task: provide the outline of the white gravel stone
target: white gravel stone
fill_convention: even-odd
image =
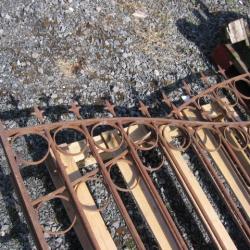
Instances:
[[[32,57],[35,59],[39,58],[40,54],[39,56],[39,53],[34,52],[33,54],[32,52]]]
[[[160,74],[161,73],[157,70],[154,71],[155,76],[157,76],[157,78]]]

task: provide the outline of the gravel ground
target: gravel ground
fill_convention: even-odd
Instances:
[[[197,72],[204,71],[210,75],[214,75],[214,70],[208,58],[212,48],[219,40],[217,35],[227,21],[243,16],[250,18],[250,3],[246,0],[227,0],[222,1],[212,0],[204,1],[208,8],[201,12],[201,6],[196,4],[192,1],[145,0],[141,1],[121,0],[48,0],[35,1],[31,0],[0,0],[0,116],[8,127],[21,126],[35,123],[34,119],[27,119],[28,109],[35,104],[50,107],[50,115],[48,120],[66,119],[71,118],[58,115],[57,111],[65,112],[61,105],[70,103],[73,98],[77,99],[84,107],[82,111],[84,116],[97,116],[104,115],[99,105],[103,103],[103,98],[109,98],[119,106],[119,115],[139,115],[135,108],[139,99],[143,99],[153,107],[157,104],[154,100],[158,90],[163,89],[171,96],[174,101],[178,102],[182,93],[180,83],[182,79],[190,79],[194,90],[200,91],[203,86],[197,77]],[[29,233],[15,195],[11,185],[9,170],[2,150],[0,147],[0,175],[1,179],[0,188],[0,249],[34,249],[34,244]],[[43,194],[52,188],[48,182],[48,178],[39,176],[39,171],[32,178],[33,170],[28,173],[23,173],[26,177],[26,183],[32,196]],[[52,249],[77,249],[72,244],[73,234],[71,238],[56,237],[50,242]],[[209,240],[203,235],[204,241],[209,245]],[[156,116],[163,115],[157,109]],[[14,122],[11,117],[19,117]],[[167,173],[172,178],[172,174]]]
[[[133,104],[136,98],[151,94],[155,89],[168,85],[197,71],[204,70],[209,70],[211,66],[206,57],[211,48],[216,41],[216,34],[226,21],[242,15],[249,15],[250,10],[248,1],[207,1],[207,5],[211,13],[205,20],[194,7],[193,1],[158,1],[148,0],[144,1],[114,0],[105,1],[53,0],[46,1],[2,0],[0,4],[0,40],[1,44],[0,53],[0,74],[2,110],[11,109],[8,99],[11,94],[18,104],[18,108],[26,108],[41,103],[41,97],[50,97],[49,104],[54,105],[70,102],[73,96],[79,96],[82,103],[87,104],[99,103],[101,97],[110,96],[116,103]]]

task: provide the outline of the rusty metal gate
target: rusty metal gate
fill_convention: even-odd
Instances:
[[[181,106],[177,107],[163,94],[163,105],[172,110],[168,116],[163,118],[151,117],[149,109],[140,101],[141,117],[117,117],[115,106],[106,101],[106,109],[114,116],[107,118],[83,119],[80,114],[80,107],[75,102],[69,110],[75,115],[76,120],[51,123],[45,123],[43,112],[35,106],[34,113],[40,124],[34,127],[16,128],[7,130],[2,126],[0,131],[1,139],[8,160],[16,190],[38,249],[48,249],[48,244],[44,236],[45,232],[51,235],[66,234],[69,230],[74,229],[83,247],[87,249],[115,249],[117,246],[110,236],[100,215],[107,205],[111,196],[116,204],[131,236],[138,249],[145,249],[144,244],[120,196],[120,192],[129,192],[134,198],[160,249],[187,249],[187,245],[168,209],[162,199],[150,174],[162,168],[167,160],[193,205],[211,239],[216,247],[223,249],[236,249],[236,245],[219,218],[192,172],[188,167],[183,158],[183,153],[191,148],[200,160],[226,205],[240,232],[249,246],[250,242],[250,230],[249,226],[250,210],[250,123],[249,119],[250,111],[250,95],[245,94],[244,89],[250,89],[250,74],[248,73],[213,85],[205,91],[199,94],[194,93],[188,84],[183,82],[188,98]],[[20,168],[32,165],[38,166],[45,161],[56,188],[53,192],[34,200],[29,196],[20,173]],[[63,203],[71,222],[70,226],[63,231],[49,232],[40,223],[38,213],[40,207],[44,202],[59,198]],[[13,147],[14,143],[22,137],[32,136],[43,142],[46,150],[34,159],[27,159],[22,157],[22,150],[17,151]],[[108,197],[101,205],[94,202],[86,186],[87,181],[95,181],[101,178],[108,191]],[[76,140],[69,144],[61,144],[59,138],[60,133],[66,130],[72,130],[82,135],[80,141]],[[156,149],[161,160],[157,166],[147,165],[141,157],[145,152],[151,152]],[[117,166],[126,186],[120,186],[111,178],[111,170]],[[84,160],[85,166],[95,163],[98,167],[84,174],[80,174],[77,163]],[[225,181],[230,187],[232,194],[228,192],[225,186]],[[205,84],[207,80],[203,74],[202,78]]]

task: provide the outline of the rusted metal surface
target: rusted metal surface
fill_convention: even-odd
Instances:
[[[244,110],[246,116],[250,114],[249,104],[250,96],[241,91],[243,85],[250,86],[250,74],[247,73],[214,85],[201,93],[194,93],[187,83],[183,83],[189,99],[178,108],[163,94],[163,105],[167,105],[172,110],[168,117],[162,118],[151,117],[148,107],[140,101],[140,110],[143,117],[117,117],[114,105],[106,101],[106,109],[114,116],[109,118],[83,119],[80,113],[80,108],[75,101],[69,111],[75,114],[76,120],[51,123],[45,123],[42,110],[34,107],[34,113],[40,124],[34,127],[16,128],[7,130],[1,127],[0,136],[12,173],[13,181],[32,233],[39,249],[48,249],[48,245],[44,236],[45,230],[39,221],[38,212],[39,208],[43,202],[58,198],[69,204],[72,209],[74,215],[71,219],[71,224],[68,229],[58,233],[66,233],[77,225],[82,231],[83,239],[86,249],[100,249],[99,245],[83,210],[83,206],[76,195],[76,187],[80,183],[96,177],[97,171],[102,177],[121,214],[138,249],[145,248],[140,236],[119,194],[120,189],[114,184],[110,174],[110,168],[120,160],[124,160],[128,154],[146,187],[170,232],[173,242],[174,248],[187,249],[187,245],[150,177],[150,173],[158,170],[163,167],[162,162],[158,167],[152,168],[146,167],[139,156],[139,151],[149,151],[157,148],[162,152],[162,156],[171,163],[172,167],[191,200],[196,201],[196,208],[216,246],[222,249],[227,249],[228,245],[222,238],[190,184],[174,154],[173,151],[184,152],[190,148],[196,153],[203,164],[207,173],[212,179],[218,191],[248,244],[250,239],[249,217],[247,211],[238,207],[226,189],[208,157],[211,152],[218,152],[224,155],[232,166],[233,175],[238,181],[245,198],[249,203],[249,188],[250,184],[249,165],[244,164],[239,156],[239,151],[247,160],[250,154],[250,120],[243,121],[236,117],[233,109],[239,106]],[[53,154],[53,161],[57,175],[61,178],[63,185],[47,195],[34,200],[30,198],[24,184],[20,171],[21,166],[39,165],[45,161]],[[62,161],[60,154],[71,156],[83,153],[86,149],[94,158],[100,168],[72,181],[66,171],[65,165]],[[13,144],[16,139],[26,135],[35,135],[46,142],[47,149],[40,159],[32,160],[22,159],[18,153],[13,149]],[[61,148],[55,139],[58,133],[69,128],[82,134],[85,139],[85,147],[81,152],[71,153]],[[114,147],[101,147],[94,139],[97,129],[104,126],[109,126],[113,134],[119,135],[119,143]],[[144,127],[149,134],[135,142],[130,132],[130,128],[135,125]],[[203,109],[206,103],[216,107],[221,111],[215,116],[213,112]],[[207,148],[206,138],[201,138],[201,130],[215,143],[213,148]],[[114,155],[107,162],[100,156],[100,151]],[[166,131],[175,131],[178,135],[171,139],[165,135]],[[191,119],[186,111],[196,114],[196,119]],[[207,83],[207,77],[202,75],[203,82]],[[56,233],[46,231],[47,234],[53,235]],[[232,135],[236,141],[232,143]]]

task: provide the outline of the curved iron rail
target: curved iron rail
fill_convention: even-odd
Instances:
[[[98,248],[95,237],[89,228],[88,222],[82,211],[82,205],[77,198],[75,190],[78,184],[97,177],[97,172],[101,173],[109,191],[116,203],[138,248],[143,249],[144,245],[117,191],[131,191],[128,189],[122,189],[115,185],[110,176],[110,168],[119,160],[124,160],[126,155],[130,153],[131,159],[135,162],[141,177],[145,182],[171,231],[172,235],[179,249],[187,249],[186,244],[154,185],[149,174],[160,169],[162,164],[155,168],[149,168],[144,165],[139,155],[138,151],[147,151],[159,148],[166,159],[171,158],[170,150],[176,150],[184,152],[191,147],[204,164],[207,172],[211,177],[219,192],[224,199],[230,212],[249,243],[250,235],[249,222],[244,213],[240,211],[217,175],[212,165],[207,158],[207,154],[214,151],[226,150],[230,158],[236,165],[235,172],[246,186],[250,184],[250,177],[236,156],[237,151],[249,151],[250,137],[250,121],[241,121],[234,115],[233,108],[240,104],[248,113],[250,97],[243,94],[239,89],[240,84],[250,85],[250,75],[249,73],[215,84],[203,92],[192,97],[192,91],[188,84],[184,82],[184,87],[190,99],[177,108],[163,93],[163,102],[173,110],[167,118],[152,118],[147,107],[140,101],[140,107],[143,117],[116,117],[115,106],[106,101],[106,109],[114,116],[110,118],[83,119],[80,114],[80,107],[74,102],[69,110],[75,114],[77,120],[45,124],[43,112],[36,107],[34,109],[34,114],[41,124],[34,127],[18,128],[7,130],[1,127],[0,134],[2,143],[6,153],[13,176],[15,186],[19,196],[39,249],[47,249],[48,245],[44,237],[45,230],[40,224],[37,212],[43,202],[58,198],[71,203],[76,215],[72,223],[68,229],[54,234],[66,233],[73,227],[78,219],[86,236],[86,245],[88,249]],[[61,150],[56,140],[57,133],[68,129],[73,130],[81,134],[85,138],[86,146],[94,156],[100,167],[98,171],[93,171],[76,180],[71,182],[58,153],[69,154]],[[34,201],[30,198],[26,189],[19,169],[20,165],[26,166],[40,164],[44,162],[52,151],[56,160],[55,164],[59,174],[63,178],[64,186],[45,196]],[[19,137],[35,135],[46,142],[47,150],[40,158],[33,161],[23,159],[13,148],[13,144]],[[114,148],[103,148],[96,144],[93,138],[95,129],[106,126],[112,127],[112,132],[120,136],[120,144]],[[134,142],[129,132],[129,126],[136,125],[145,127],[149,134],[138,141]],[[212,105],[216,104],[220,108],[224,118],[224,122],[216,121],[210,112],[204,110],[202,102],[206,102]],[[200,131],[205,131],[211,135],[217,143],[214,148],[207,148],[204,142],[198,135]],[[99,153],[99,149],[109,153],[122,149],[123,153],[105,163]],[[200,120],[190,120],[184,113],[185,109],[197,114]],[[239,141],[238,147],[232,144],[227,133],[233,133]],[[178,134],[170,140],[165,134],[175,130]],[[219,241],[219,237],[215,235],[221,247],[225,248],[224,243]],[[68,198],[62,195],[66,190],[69,195]],[[206,83],[206,77],[202,77]]]

